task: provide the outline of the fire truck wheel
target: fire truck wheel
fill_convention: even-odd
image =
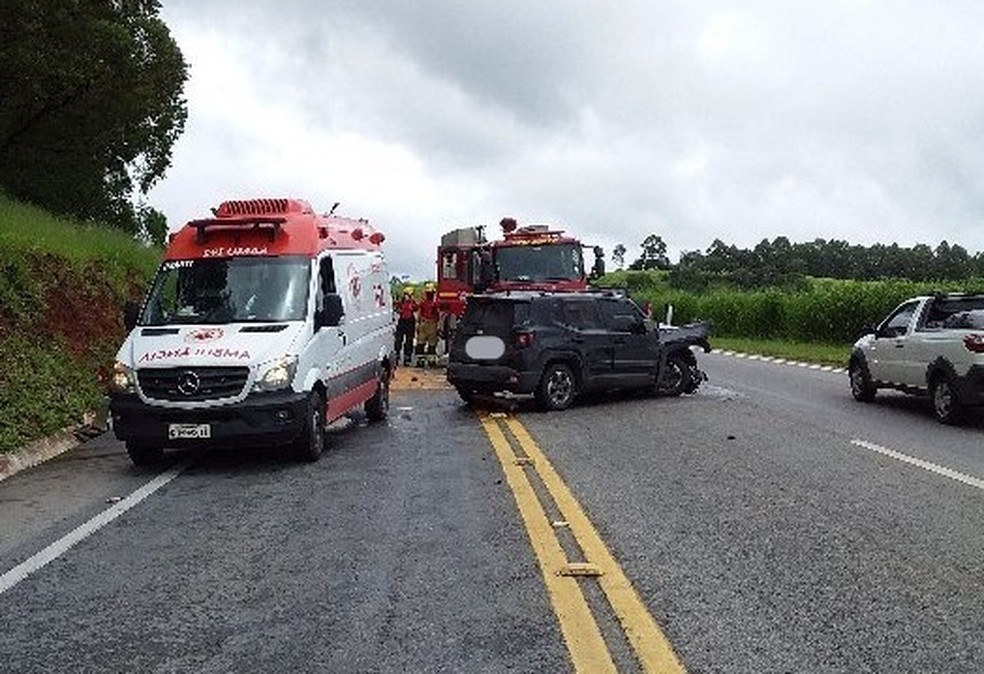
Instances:
[[[367,418],[371,422],[378,422],[386,419],[389,409],[389,373],[383,368],[377,376],[377,389],[375,394],[366,402],[364,407]]]
[[[301,461],[313,462],[319,459],[324,449],[325,438],[324,417],[325,404],[321,395],[314,391],[308,400],[304,427],[293,448],[296,455]]]
[[[163,459],[163,448],[156,446],[144,445],[132,442],[126,442],[126,448],[127,452],[132,462],[135,466],[148,466],[157,464]]]

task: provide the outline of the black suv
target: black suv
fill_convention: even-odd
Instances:
[[[555,411],[570,406],[578,394],[592,390],[645,389],[655,394],[676,395],[693,392],[705,377],[696,366],[696,359],[689,347],[693,344],[709,349],[706,323],[659,331],[632,300],[622,293],[596,292],[549,293],[517,292],[471,296],[450,346],[447,378],[465,402],[471,402],[476,394],[507,393],[523,395],[531,393],[542,408]]]

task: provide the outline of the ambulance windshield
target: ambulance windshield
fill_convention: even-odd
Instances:
[[[303,257],[239,257],[165,261],[157,274],[142,316],[141,325],[154,326],[176,324],[219,324],[235,322],[270,322],[303,320],[306,312],[310,274],[310,261]]]

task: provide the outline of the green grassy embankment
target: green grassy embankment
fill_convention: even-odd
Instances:
[[[143,246],[124,233],[101,226],[92,226],[57,217],[0,195],[0,452],[14,451],[28,442],[80,422],[85,412],[97,409],[103,402],[106,381],[116,351],[124,336],[120,309],[127,299],[139,300],[160,258],[161,250]]]

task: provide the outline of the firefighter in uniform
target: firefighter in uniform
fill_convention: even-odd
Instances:
[[[402,351],[404,366],[410,366],[414,348],[416,316],[418,305],[413,296],[411,288],[404,288],[402,299],[396,303],[394,309],[397,315],[397,324],[395,334],[395,350],[397,358]]]
[[[425,365],[437,366],[437,355],[438,331],[440,319],[440,311],[435,296],[435,291],[431,286],[425,289],[424,298],[418,307],[418,319],[416,339],[416,365],[421,368]]]

